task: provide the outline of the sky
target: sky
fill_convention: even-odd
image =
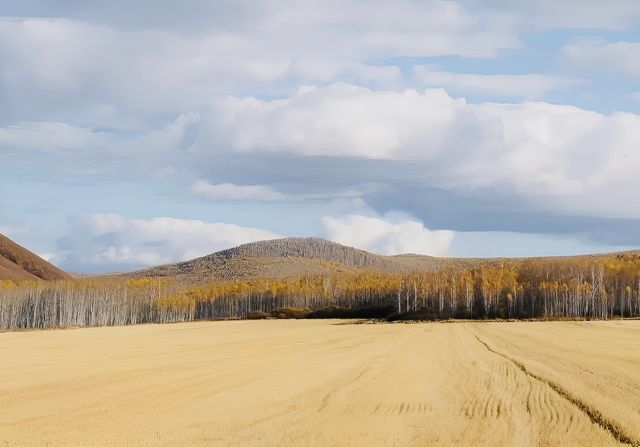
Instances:
[[[0,4],[0,232],[67,270],[78,272],[118,271],[188,259],[247,242],[290,236],[316,236],[383,254],[415,253],[439,256],[519,256],[562,255],[630,249],[640,245],[640,3],[636,0],[539,0],[535,2],[483,1],[377,1],[117,0],[7,0]]]

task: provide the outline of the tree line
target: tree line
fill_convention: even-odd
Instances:
[[[14,282],[0,280],[0,329],[94,326],[176,322],[210,319],[241,318],[258,313],[268,315],[282,309],[349,309],[388,308],[395,318],[447,319],[453,318],[476,319],[500,318],[511,319],[555,319],[570,318],[601,319],[640,316],[640,257],[633,255],[619,255],[610,257],[564,259],[493,261],[464,265],[449,263],[434,271],[389,272],[384,270],[362,269],[327,275],[305,275],[289,279],[256,278],[244,281],[216,281],[191,284],[168,278],[143,278],[127,279],[118,277],[68,280],[54,282],[32,281]],[[334,312],[325,315],[341,315]]]

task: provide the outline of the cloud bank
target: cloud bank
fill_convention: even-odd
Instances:
[[[462,99],[456,99],[439,89],[392,91],[373,90],[349,84],[339,83],[323,87],[301,89],[292,97],[268,101],[252,98],[231,98],[221,103],[219,127],[214,138],[219,138],[228,146],[241,153],[286,153],[305,156],[350,157],[390,160],[409,160],[422,163],[431,185],[443,188],[506,188],[541,207],[561,213],[568,211],[594,216],[639,217],[638,211],[627,206],[633,191],[640,187],[636,173],[640,168],[640,115],[621,112],[607,115],[570,106],[536,102],[509,104],[488,103],[472,104]]]

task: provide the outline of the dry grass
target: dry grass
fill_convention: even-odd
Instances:
[[[39,279],[50,280],[67,279],[71,276],[55,266],[47,262],[28,250],[12,241],[4,235],[0,234],[0,280],[28,280]]]
[[[640,321],[590,322],[348,325],[338,321],[314,320],[272,320],[192,323],[0,334],[0,445],[362,445],[579,445],[594,446],[619,445],[615,432],[598,424],[569,395],[595,410],[621,430],[633,444],[640,436]]]
[[[547,380],[571,398],[575,399],[603,425],[609,425],[631,444],[640,445],[640,321],[626,321],[619,320],[606,322],[535,322],[505,325],[495,324],[478,325],[474,328],[479,336],[490,341],[492,348],[526,367],[528,371]]]

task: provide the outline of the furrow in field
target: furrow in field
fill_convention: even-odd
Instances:
[[[504,358],[512,363],[524,373],[530,377],[539,381],[547,385],[563,398],[572,404],[587,416],[593,423],[598,425],[609,432],[615,439],[621,443],[635,447],[640,447],[640,441],[631,435],[616,421],[605,415],[599,410],[593,407],[558,384],[553,382],[546,378],[531,371],[521,362],[501,352],[494,349],[477,335],[473,334],[476,339],[489,351]],[[560,417],[557,408],[551,404],[546,394],[543,400],[538,399],[537,406],[544,409],[549,418],[549,422],[553,425],[557,424]]]
[[[534,446],[576,445],[598,447],[620,445],[611,432],[594,423],[584,411],[537,377],[547,375],[517,365],[521,360],[494,334],[489,336],[491,324],[415,324],[354,325],[329,321],[255,321],[247,322],[196,323],[7,334],[0,335],[0,354],[13,360],[0,366],[0,438],[7,446],[38,445],[141,445],[274,446],[295,445],[318,446],[397,446],[504,445]],[[625,368],[634,361],[622,356],[611,361],[611,368]],[[502,325],[496,335],[528,327],[515,323]],[[636,382],[622,375],[618,389],[632,389]],[[595,365],[593,381],[603,372]],[[489,346],[516,361],[488,350]],[[525,352],[539,352],[528,344]],[[581,340],[571,339],[572,346],[578,346]],[[483,346],[475,334],[488,344]]]

